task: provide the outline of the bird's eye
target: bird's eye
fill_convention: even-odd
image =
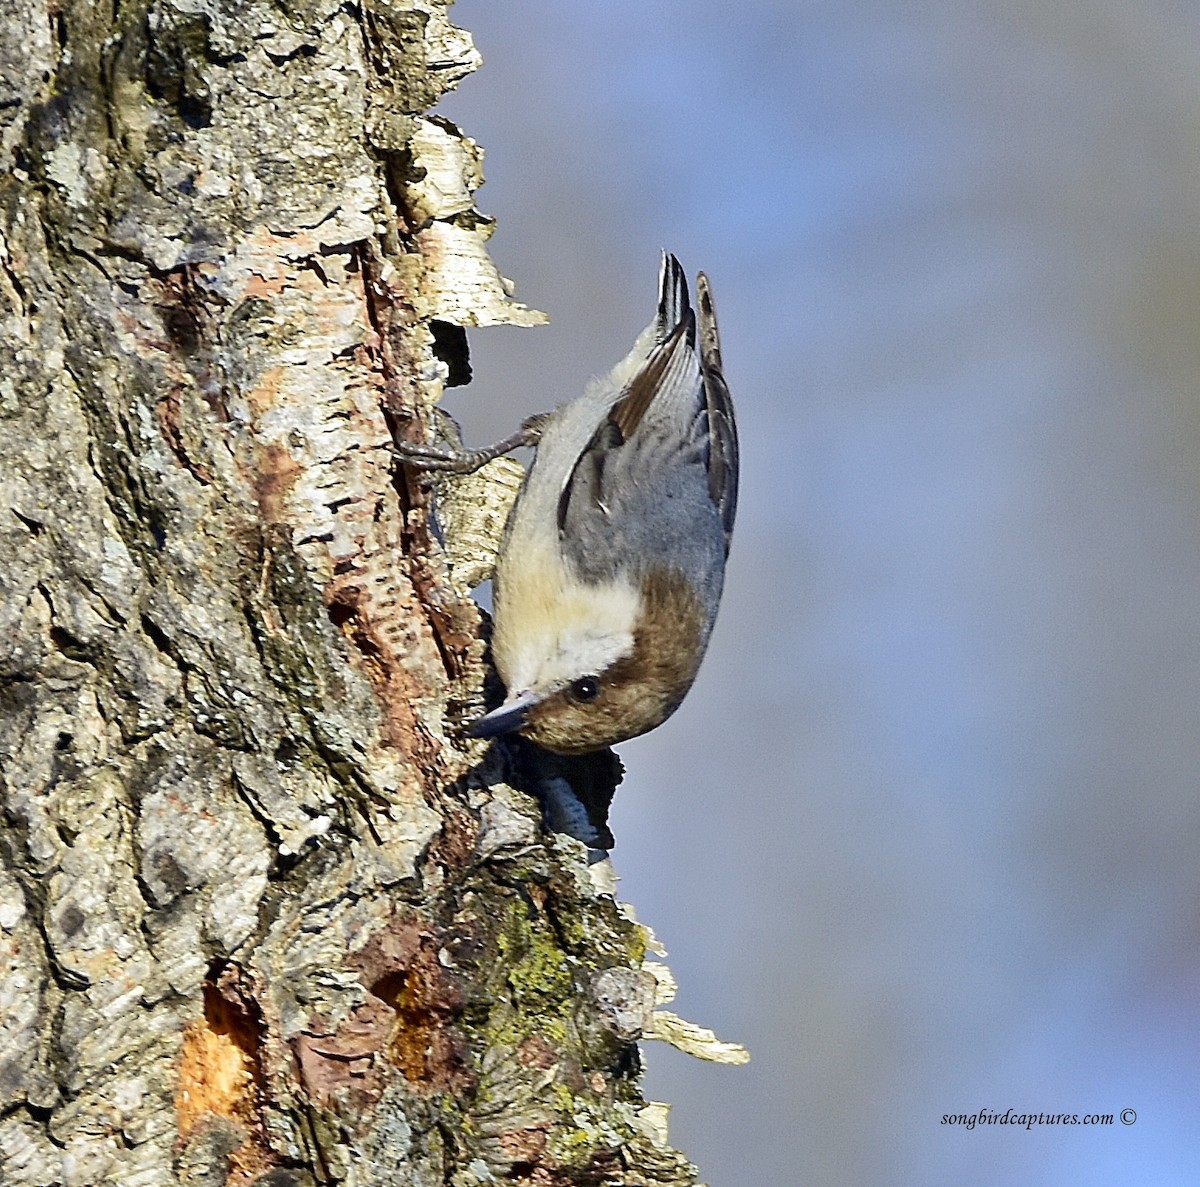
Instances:
[[[578,703],[588,703],[594,701],[600,694],[600,684],[598,678],[591,676],[586,676],[573,681],[568,689],[569,698]]]

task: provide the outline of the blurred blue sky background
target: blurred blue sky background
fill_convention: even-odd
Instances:
[[[652,313],[659,247],[712,277],[743,444],[742,502],[721,618],[694,695],[663,729],[619,749],[629,769],[613,814],[622,891],[670,948],[683,1014],[751,1047],[748,1068],[714,1068],[649,1044],[647,1095],[673,1102],[672,1133],[714,1187],[1200,1184],[1200,41],[1200,8],[1183,0],[983,0],[965,5],[804,0],[457,3],[452,16],[473,33],[486,65],[441,107],[488,151],[481,208],[500,220],[492,252],[521,299],[552,314],[550,329],[472,331],[476,382],[447,402],[476,443],[506,435],[523,415],[554,405],[621,358]],[[1137,1110],[1136,1125],[1105,1128],[946,1128],[942,1114],[1009,1109],[1086,1114]]]

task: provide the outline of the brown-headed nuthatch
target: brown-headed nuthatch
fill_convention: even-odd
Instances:
[[[715,313],[707,277],[697,277],[699,320],[690,305],[686,279],[675,256],[663,253],[657,315],[609,376],[591,381],[581,396],[527,422],[520,433],[490,449],[454,454],[433,447],[405,446],[402,455],[418,467],[469,470],[519,445],[536,445],[536,453],[507,523],[494,574],[493,660],[508,692],[504,703],[475,722],[470,733],[480,738],[517,731],[551,751],[569,754],[593,751],[649,731],[674,713],[694,681],[717,614],[737,499],[738,445],[732,402],[724,380]]]

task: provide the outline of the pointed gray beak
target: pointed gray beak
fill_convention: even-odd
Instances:
[[[468,736],[475,738],[484,738],[493,737],[517,731],[524,725],[527,712],[536,704],[539,698],[533,691],[526,691],[508,699],[498,707],[477,720],[467,729]]]

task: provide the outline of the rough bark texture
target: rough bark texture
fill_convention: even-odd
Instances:
[[[416,424],[466,357],[462,326],[539,317],[510,301],[483,248],[489,225],[472,207],[479,154],[453,126],[421,114],[477,62],[439,0],[273,3],[269,0],[10,0],[0,17],[0,198],[0,796],[0,1183],[147,1186],[161,1184],[687,1184],[695,1180],[638,1094],[636,1044],[654,997],[643,932],[589,881],[582,845],[542,833],[535,802],[504,784],[503,757],[455,738],[453,720],[479,700],[483,676],[479,613],[451,583],[426,523],[427,496],[393,465],[391,435]]]

